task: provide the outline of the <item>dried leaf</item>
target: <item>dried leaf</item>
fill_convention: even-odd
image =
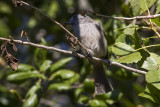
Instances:
[[[66,37],[67,40],[69,40],[71,45],[74,49],[76,52],[76,47],[78,44],[78,38],[76,37],[72,37],[71,35],[67,34]]]
[[[18,49],[17,48],[14,43],[13,45],[12,43],[12,46],[15,52],[17,52]]]
[[[21,39],[23,37],[24,31],[22,29],[21,35]]]
[[[8,64],[13,70],[17,70],[18,68],[18,64],[19,60],[14,57],[10,54],[8,53],[5,58],[6,58],[6,60]]]
[[[20,6],[22,5],[21,0],[13,0],[13,5],[14,3],[15,7]]]

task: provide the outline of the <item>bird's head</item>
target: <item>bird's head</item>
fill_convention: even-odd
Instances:
[[[77,15],[72,16],[69,21],[70,22],[66,22],[66,24],[72,25],[72,26],[83,23],[84,21],[85,23],[85,18],[88,16],[80,14],[75,14]]]

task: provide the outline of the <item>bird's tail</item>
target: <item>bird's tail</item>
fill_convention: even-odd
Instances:
[[[103,66],[103,64],[96,62],[94,62],[93,65],[94,71],[95,85],[95,93],[98,95],[109,92],[110,90],[111,92],[111,87],[107,79]]]

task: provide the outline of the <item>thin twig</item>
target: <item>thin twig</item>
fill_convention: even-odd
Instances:
[[[77,53],[76,54],[71,51],[64,50],[53,47],[46,46],[37,44],[30,42],[24,42],[20,40],[13,40],[14,43],[18,43],[19,44],[32,46],[37,48],[41,48],[49,50],[55,51],[66,54],[71,55],[77,56],[77,57],[85,59],[86,57],[84,55]],[[126,66],[117,62],[111,62],[111,65],[120,67],[132,72],[133,72],[145,75],[147,72],[133,68]],[[109,60],[99,59],[101,58],[92,57],[92,61],[93,60],[100,62],[104,64],[108,64],[109,62]],[[0,37],[0,41],[10,41],[10,39]]]
[[[30,7],[35,10],[42,14],[43,15],[47,18],[51,20],[51,21],[55,23],[68,33],[69,35],[76,39],[76,37],[69,31],[61,24],[52,18],[51,18],[46,14],[39,9],[32,5],[28,3],[23,1],[19,1],[20,3]],[[89,54],[86,48],[82,45],[80,41],[78,39],[78,43],[86,52],[87,53]]]
[[[124,20],[128,20],[141,19],[153,19],[159,17],[160,17],[160,14],[153,15],[143,16],[127,17],[116,17],[104,15],[96,13],[89,11],[87,12],[91,12],[90,13],[96,16],[103,17],[111,19],[115,19]]]

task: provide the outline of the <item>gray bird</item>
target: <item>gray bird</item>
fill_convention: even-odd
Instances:
[[[106,41],[104,30],[102,26],[99,22],[95,21],[88,16],[84,14],[77,14],[73,16],[72,16],[70,20],[66,23],[72,25],[75,34],[83,45],[84,46],[88,49],[86,50],[92,55],[90,56],[101,58],[108,59],[108,52],[107,39]],[[94,69],[95,87],[95,92],[98,96],[99,95],[103,93],[109,92],[111,89],[111,88],[106,77],[105,70],[104,72],[103,64],[95,61],[93,62],[92,60],[91,64],[92,64]],[[81,49],[84,54],[86,54],[86,52]]]

